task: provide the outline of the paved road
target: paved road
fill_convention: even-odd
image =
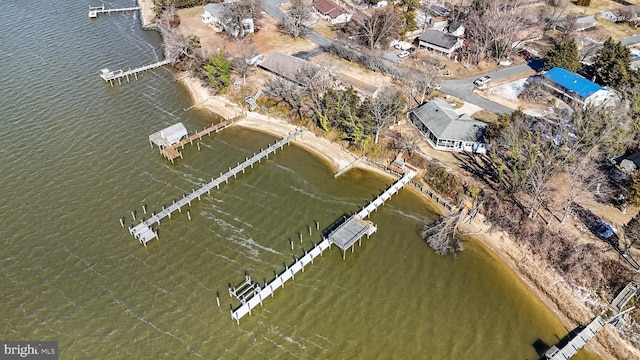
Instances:
[[[512,109],[480,97],[473,92],[474,87],[473,82],[478,76],[457,80],[447,80],[442,82],[441,87],[442,92],[452,95],[472,104],[495,113],[510,113]],[[497,80],[525,72],[531,69],[530,65],[524,64],[502,69],[484,74],[490,76],[493,80]],[[290,0],[266,0],[265,7],[266,12],[279,21],[282,19],[283,15],[278,6]],[[331,40],[315,32],[310,32],[305,36],[320,46],[325,47],[333,43]]]
[[[471,77],[457,80],[447,80],[442,82],[441,87],[441,91],[462,99],[465,101],[490,111],[497,113],[511,113],[513,110],[497,103],[488,100],[481,97],[473,92],[474,88],[473,81],[481,75]],[[531,67],[527,64],[522,64],[483,74],[481,74],[490,76],[493,80],[497,80],[513,76],[531,70]]]

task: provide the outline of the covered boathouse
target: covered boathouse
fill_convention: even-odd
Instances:
[[[164,147],[173,145],[188,137],[188,132],[184,125],[180,122],[154,133],[149,136],[149,142],[157,146],[161,149],[165,148]]]

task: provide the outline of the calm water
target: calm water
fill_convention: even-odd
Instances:
[[[437,257],[418,236],[424,220],[434,218],[431,208],[410,191],[404,190],[371,217],[380,230],[344,261],[338,250],[332,249],[238,326],[230,319],[227,283],[241,280],[246,270],[257,280],[269,277],[320,237],[316,230],[310,238],[306,227],[317,221],[325,227],[343,214],[357,210],[388,184],[388,180],[355,170],[334,181],[331,170],[316,158],[293,145],[191,207],[192,222],[182,213],[159,226],[160,240],[144,249],[119,225],[118,219],[124,216],[129,226],[133,209],[140,217],[143,203],[153,212],[272,141],[272,137],[235,127],[205,140],[200,152],[195,146],[185,149],[185,159],[172,166],[147,144],[148,134],[181,120],[191,131],[215,121],[209,113],[182,110],[191,105],[188,95],[166,68],[146,73],[137,81],[110,88],[97,75],[101,68],[119,69],[143,65],[161,59],[158,33],[141,31],[138,19],[131,15],[112,15],[89,21],[86,1],[63,2],[4,0],[0,12],[0,170],[1,174],[0,340],[60,340],[61,359],[305,358],[384,359],[537,359],[532,343],[539,339],[551,343],[566,332],[559,322],[499,260],[473,242],[458,259]],[[105,3],[106,7],[131,4],[131,0]],[[216,291],[220,292],[223,307],[216,307]],[[289,239],[295,240],[296,250],[291,252]],[[302,245],[297,232],[304,233]]]

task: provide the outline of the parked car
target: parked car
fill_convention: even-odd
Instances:
[[[397,55],[398,57],[402,59],[407,57],[412,53],[408,51],[403,51]]]
[[[488,76],[483,76],[479,78],[475,80],[474,80],[473,84],[477,86],[480,86],[485,84],[489,82],[492,79]]]
[[[612,226],[600,219],[599,218],[596,222],[596,231],[598,235],[604,239],[608,239],[614,235],[614,231],[612,227]]]

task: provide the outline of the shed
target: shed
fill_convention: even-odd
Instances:
[[[188,137],[188,132],[184,125],[180,121],[180,123],[175,124],[168,127],[150,135],[149,136],[149,141],[157,146],[161,149],[168,145],[172,145]]]
[[[628,157],[621,161],[620,166],[622,169],[628,172],[633,172],[638,169],[639,166],[640,168],[640,152],[636,152]]]

